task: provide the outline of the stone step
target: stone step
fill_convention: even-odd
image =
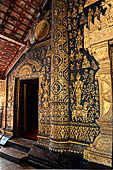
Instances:
[[[29,152],[31,148],[34,143],[34,141],[22,138],[13,138],[15,139],[11,139],[7,142],[7,146],[11,147],[15,149],[17,149],[23,152],[28,153]]]
[[[48,164],[44,163],[43,164],[40,160],[36,161],[29,158],[26,160],[26,163],[30,166],[34,167],[36,169],[51,169],[51,168]]]
[[[7,147],[4,147],[0,148],[0,157],[4,158],[17,164],[21,164],[24,163],[28,156],[27,153],[25,153],[21,151],[17,150],[13,148]]]

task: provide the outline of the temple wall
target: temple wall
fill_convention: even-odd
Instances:
[[[99,65],[94,56],[89,54],[88,50],[84,48],[84,28],[82,23],[81,25],[81,19],[79,16],[79,11],[80,13],[81,9],[79,6],[79,2],[77,1],[68,1],[67,16],[68,30],[67,28],[68,38],[68,49],[69,75],[68,73],[69,79],[68,78],[69,84],[69,107],[68,105],[69,111],[69,125],[70,133],[69,137],[70,143],[70,147],[72,152],[76,152],[82,154],[83,154],[85,148],[86,148],[91,144],[93,144],[96,138],[99,134],[100,132],[100,128],[96,120],[99,119],[100,115],[100,108],[99,87],[99,83],[97,79],[96,81],[96,73],[98,73],[99,69]]]
[[[106,165],[112,166],[112,94],[112,90],[111,69],[112,71],[110,52],[110,42],[113,38],[113,8],[109,8],[112,3],[109,5],[107,0],[102,5],[103,10],[107,5],[107,10],[102,13],[104,11],[97,9],[95,10],[89,8],[89,12],[85,22],[85,24],[81,24],[82,9],[79,5],[79,1],[61,0],[52,0],[52,38],[47,42],[43,42],[43,45],[37,44],[29,51],[21,57],[21,58],[10,72],[7,78],[8,88],[7,96],[6,125],[6,129],[13,130],[14,106],[15,79],[29,79],[39,77],[39,118],[37,121],[39,122],[38,137],[37,145],[43,145],[56,152],[71,152],[83,154],[86,160]],[[91,20],[92,14],[94,18],[94,24]],[[3,96],[1,100],[6,100]],[[94,15],[93,11],[97,14]],[[110,0],[109,3],[113,1]],[[17,103],[19,103],[18,99]]]
[[[0,128],[4,128],[5,126],[5,118],[6,104],[6,80],[0,80],[0,117],[1,115],[0,120]]]
[[[36,121],[39,121],[39,133],[43,135],[48,136],[49,132],[49,116],[47,120],[47,113],[49,114],[50,109],[49,108],[50,88],[50,83],[51,63],[51,59],[50,52],[51,48],[50,44],[45,43],[47,44],[43,47],[38,48],[34,50],[30,51],[21,57],[21,58],[16,64],[9,74],[8,77],[8,88],[7,107],[7,116],[6,129],[8,129],[13,130],[14,126],[13,128],[14,112],[14,98],[15,84],[15,80],[16,78],[21,79],[28,79],[39,78],[39,113],[38,111],[39,120]],[[17,102],[17,105],[19,105],[19,99]]]
[[[90,25],[89,29],[87,29],[85,24],[84,31],[84,47],[88,49],[91,55],[93,55],[98,62],[100,68],[96,75],[96,78],[99,82],[99,86],[100,106],[100,117],[98,121],[96,122],[99,124],[100,128],[100,132],[99,136],[95,140],[94,144],[87,148],[84,153],[84,156],[87,160],[96,162],[110,166],[112,166],[112,112],[112,89],[113,91],[112,86],[111,72],[112,68],[111,63],[112,56],[110,56],[110,42],[113,38],[113,5],[112,1],[104,1],[106,2],[102,3],[102,8],[106,7],[106,11],[104,16],[101,12],[99,21],[97,17],[95,17],[93,25],[90,21]],[[111,3],[111,7],[110,9],[110,5]]]
[[[52,23],[53,21],[52,30],[52,59],[51,68],[52,72],[51,77],[51,104],[50,102],[51,108],[51,131],[49,148],[61,152],[67,149],[68,142],[69,136],[69,121],[68,102],[69,102],[68,97],[68,51],[67,40],[68,42],[67,35],[67,17],[66,19],[67,13],[67,4],[65,0],[55,0],[51,3],[53,3],[53,7],[52,12],[53,10],[52,17]],[[63,141],[65,144],[62,145]]]

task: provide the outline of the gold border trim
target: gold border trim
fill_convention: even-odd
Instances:
[[[37,135],[39,136],[36,137],[44,139],[48,139],[52,142],[55,143],[64,144],[65,143],[70,144],[68,143],[72,144],[71,143],[82,145],[85,146],[89,146],[89,144],[85,144],[85,143],[70,141],[72,140],[62,142],[61,140],[61,142],[52,140],[53,139],[49,139],[49,137],[41,136]]]
[[[49,139],[49,137],[48,137],[37,135],[38,138],[47,139]]]
[[[70,143],[71,144],[72,143],[81,145],[88,146],[90,145],[88,144],[84,144],[80,142],[75,142],[70,140],[68,141],[61,142],[55,141],[50,139],[51,142],[56,143],[63,143],[61,144],[66,143]]]

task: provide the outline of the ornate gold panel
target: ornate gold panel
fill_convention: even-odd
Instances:
[[[34,77],[39,75],[39,122],[38,143],[47,146],[52,150],[60,152],[66,152],[68,151],[83,154],[85,159],[111,166],[112,140],[112,94],[110,65],[109,50],[109,40],[113,38],[112,9],[112,1],[105,0],[101,7],[107,10],[104,15],[100,12],[100,8],[96,8],[93,12],[93,7],[88,9],[87,26],[81,26],[78,15],[82,8],[75,8],[75,6],[80,1],[72,1],[58,0],[53,0],[52,20],[54,24],[52,26],[52,35],[51,46],[46,43],[44,48],[44,43],[42,48],[40,44],[33,47],[34,50],[29,51],[17,64],[8,77],[8,88],[7,127],[13,128],[13,115],[15,78],[24,79]],[[87,1],[85,5],[88,6],[98,1]],[[94,17],[94,23],[92,23],[92,17]],[[100,16],[100,21],[97,17]],[[40,29],[42,29],[43,23],[42,25]]]
[[[113,20],[112,18],[113,12],[112,8],[113,2],[111,1],[106,0],[101,4],[103,9],[107,9],[104,15],[100,14],[100,21],[96,18],[94,18],[95,22],[94,21],[94,26],[91,26],[89,31],[85,28],[84,34],[85,38],[85,47],[88,47],[91,53],[99,63],[100,69],[96,74],[96,79],[98,79],[99,83],[100,104],[100,116],[98,121],[97,119],[97,122],[100,127],[100,133],[93,144],[84,151],[84,158],[90,161],[97,162],[108,166],[112,166],[112,90],[111,69],[111,63],[110,59],[112,58],[108,55],[110,55],[109,46],[109,40],[113,38],[113,26],[112,22]],[[97,21],[99,25],[100,23],[100,29],[95,29],[96,27]],[[92,37],[90,38],[92,38],[89,44],[87,44],[88,38]]]
[[[6,80],[0,80],[0,105],[1,115],[2,113],[1,118],[1,128],[4,128],[5,126],[5,119],[6,105]]]
[[[45,118],[42,120],[42,115],[41,111],[43,110],[43,114],[45,114],[45,117],[49,114],[50,110],[49,108],[50,89],[50,74],[49,76],[50,70],[50,64],[51,60],[50,51],[50,45],[46,45],[45,47],[40,48],[35,51],[30,51],[30,52],[25,54],[9,74],[8,79],[8,95],[7,106],[8,104],[7,111],[7,127],[13,130],[13,126],[14,108],[14,97],[15,81],[16,77],[18,80],[29,79],[31,79],[39,77],[39,113],[38,111],[39,116],[39,120],[36,121],[39,121],[39,134],[49,135],[49,133],[50,129],[48,124],[48,128],[47,127],[45,128],[45,124]],[[19,100],[15,100],[17,101],[17,106],[19,106]],[[43,132],[42,129],[43,126],[43,130],[46,129]],[[17,127],[18,129],[18,125],[17,123]],[[45,108],[47,108],[48,106],[48,109]],[[18,108],[17,111],[18,113]]]

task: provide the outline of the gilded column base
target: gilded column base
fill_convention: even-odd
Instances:
[[[111,150],[112,146],[112,137],[113,136],[109,135],[100,134],[96,139],[93,145],[89,145],[91,146],[87,148],[84,150],[84,159],[85,159],[91,162],[94,162],[108,166],[111,166],[112,168],[112,148]]]
[[[38,136],[38,142],[37,140],[36,144],[41,145],[47,147],[49,146],[49,137],[43,136]]]
[[[54,141],[50,139],[49,148],[49,149],[54,151],[57,152],[70,152],[79,154],[83,154],[83,152],[86,147],[85,145],[78,144],[78,142],[74,142],[70,141],[60,142]]]
[[[69,152],[71,152],[83,155],[84,150],[87,146],[79,144],[70,143]]]
[[[57,152],[67,152],[69,149],[69,143],[67,142],[62,143],[51,140],[50,139],[49,148],[49,149],[54,151]]]

